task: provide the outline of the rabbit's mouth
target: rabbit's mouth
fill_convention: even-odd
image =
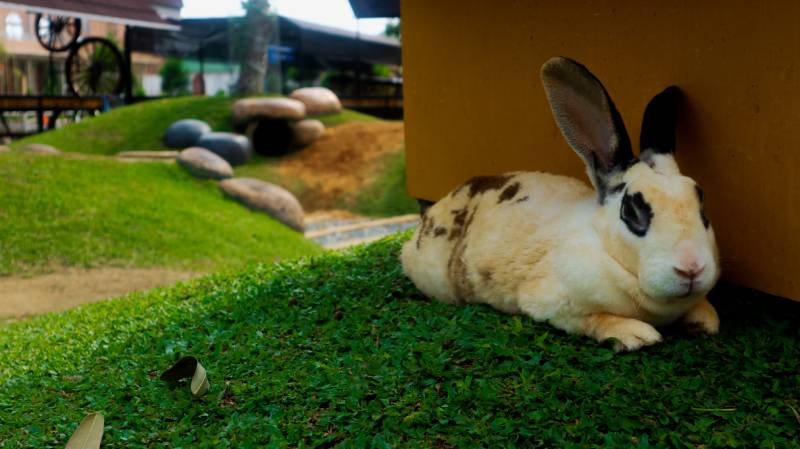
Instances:
[[[687,289],[686,293],[683,294],[677,297],[680,299],[685,299],[690,297],[694,292],[695,294],[694,287],[693,289],[694,283],[690,282]]]
[[[683,283],[684,288],[686,289],[684,293],[676,296],[679,299],[683,299],[694,298],[700,295],[707,293],[706,285],[702,279],[696,278]]]

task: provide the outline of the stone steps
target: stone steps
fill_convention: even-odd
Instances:
[[[390,218],[370,220],[365,218],[333,219],[322,219],[306,223],[306,238],[314,241],[328,249],[340,249],[380,239],[390,234],[415,227],[419,222],[419,214],[410,214]]]

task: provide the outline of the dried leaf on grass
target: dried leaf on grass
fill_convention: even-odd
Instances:
[[[192,356],[186,356],[181,359],[161,375],[160,379],[164,381],[174,382],[183,379],[192,377],[190,388],[193,395],[199,397],[205,394],[209,391],[210,385],[208,381],[206,371],[196,358]]]
[[[98,413],[94,413],[86,416],[68,442],[65,449],[99,449],[103,434],[104,420],[104,416]]]

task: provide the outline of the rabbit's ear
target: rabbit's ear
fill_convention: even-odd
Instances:
[[[640,138],[640,159],[647,163],[657,171],[669,174],[678,174],[679,170],[675,161],[677,111],[681,93],[680,89],[676,86],[670,86],[655,96],[648,104],[644,113]]]
[[[628,135],[621,116],[600,81],[581,64],[563,57],[555,57],[543,65],[541,72],[541,77],[556,122],[568,143],[583,160],[586,165],[593,184],[598,192],[601,204],[613,177],[623,173],[635,160]]]

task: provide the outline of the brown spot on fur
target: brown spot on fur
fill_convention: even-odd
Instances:
[[[420,249],[423,236],[428,236],[432,227],[434,226],[433,219],[426,213],[422,215],[422,221],[417,238],[416,245],[417,249]]]
[[[526,201],[530,198],[527,195],[515,201],[515,203],[521,203]]]
[[[520,182],[515,182],[504,189],[500,195],[498,199],[498,204],[503,202],[509,200],[513,199],[515,195],[519,192],[520,186]]]
[[[427,221],[426,226],[423,230],[423,232],[425,236],[429,236],[431,233],[435,225],[434,220],[431,216]]]
[[[447,229],[443,227],[439,226],[440,227],[435,228],[434,235],[434,237],[440,237],[446,234],[447,234]]]
[[[479,273],[483,282],[485,283],[489,283],[492,279],[493,275],[492,272],[486,269],[482,269]]]
[[[452,210],[451,212],[454,216],[454,224],[462,227],[466,219],[468,213],[467,206],[463,207],[465,208]]]
[[[471,198],[480,193],[483,193],[489,190],[498,190],[503,188],[513,176],[509,175],[503,175],[499,176],[480,176],[472,178],[465,184],[469,186],[468,196]]]
[[[451,212],[454,216],[453,226],[449,235],[448,240],[452,241],[460,237],[463,231],[464,226],[467,218],[468,210],[467,206],[463,207],[465,208],[453,210]]]
[[[448,261],[448,275],[455,299],[461,303],[465,303],[467,299],[472,297],[474,288],[469,280],[467,267],[463,257],[467,246],[465,241],[465,237],[477,211],[477,207],[475,207],[459,229],[457,236],[457,240],[454,246]],[[463,210],[466,216],[466,206]],[[453,235],[451,231],[451,240]]]

